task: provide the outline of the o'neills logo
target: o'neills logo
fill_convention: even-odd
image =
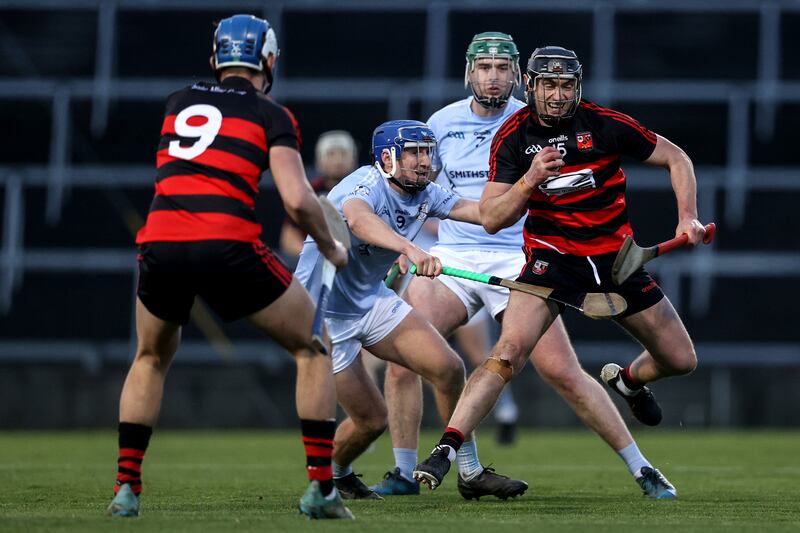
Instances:
[[[536,260],[532,267],[532,273],[538,275],[544,274],[547,270],[549,263],[541,260]]]
[[[563,134],[559,136],[554,138],[549,138],[548,143],[566,142],[569,138],[565,135]]]

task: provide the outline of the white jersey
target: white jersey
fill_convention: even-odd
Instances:
[[[432,182],[425,190],[410,196],[401,194],[392,189],[387,180],[372,166],[363,166],[345,178],[331,190],[327,197],[341,213],[346,202],[356,199],[366,202],[381,219],[394,231],[410,240],[414,239],[428,217],[445,218],[460,197]],[[363,316],[371,309],[382,290],[388,291],[383,284],[383,278],[398,256],[397,252],[377,247],[362,241],[350,232],[351,244],[348,256],[348,265],[337,274],[329,297],[327,317],[351,319]],[[306,238],[295,274],[299,281],[304,284],[311,294],[317,294],[319,290],[319,273],[323,261],[316,244],[311,238]]]
[[[507,119],[526,104],[515,98],[510,98],[502,114],[488,118],[477,116],[470,108],[473,96],[446,106],[432,115],[428,122],[438,141],[436,154],[441,171],[436,182],[452,190],[461,197],[474,200],[480,199],[489,175],[489,154],[493,136]],[[507,250],[520,250],[523,244],[523,229],[525,217],[521,217],[516,224],[493,235],[488,234],[482,226],[450,220],[444,221],[439,225],[438,245],[459,249],[500,251]]]

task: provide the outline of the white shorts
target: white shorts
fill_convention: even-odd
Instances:
[[[346,369],[355,361],[359,354],[362,346],[369,347],[381,341],[393,331],[412,310],[411,306],[404,301],[389,289],[382,287],[381,292],[371,310],[359,319],[326,318],[325,322],[332,342],[332,354],[333,374],[338,373]]]
[[[512,279],[517,279],[525,264],[525,257],[521,249],[517,251],[485,251],[481,250],[457,251],[447,247],[438,245],[431,248],[429,253],[439,258],[444,266]],[[493,317],[504,311],[508,304],[509,290],[503,287],[495,286],[464,279],[442,275],[436,278],[452,291],[459,298],[466,308],[468,319],[472,318],[480,309],[485,307]]]

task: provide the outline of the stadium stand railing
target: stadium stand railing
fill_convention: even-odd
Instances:
[[[151,191],[153,171],[146,163],[75,162],[73,152],[75,141],[75,105],[88,103],[90,135],[101,137],[108,131],[115,104],[129,102],[158,103],[189,79],[162,75],[121,75],[115,67],[122,38],[121,17],[133,13],[140,18],[168,13],[248,11],[266,16],[284,39],[283,29],[298,18],[367,11],[372,16],[396,12],[423,14],[422,47],[411,50],[424,59],[417,77],[309,75],[291,63],[298,55],[290,49],[281,60],[274,95],[277,100],[303,104],[376,103],[386,106],[384,116],[424,118],[442,105],[465,95],[458,69],[450,68],[451,58],[459,56],[455,34],[467,11],[481,17],[492,12],[513,12],[532,19],[552,17],[579,21],[588,29],[585,94],[606,105],[706,105],[720,108],[725,124],[707,124],[709,136],[722,137],[723,159],[697,162],[699,208],[704,219],[720,221],[720,242],[687,253],[667,256],[649,265],[678,309],[699,323],[713,315],[722,279],[734,284],[756,278],[779,285],[800,277],[796,213],[781,213],[795,223],[788,228],[770,210],[750,206],[758,195],[800,197],[800,161],[786,130],[778,132],[781,110],[800,104],[800,81],[781,74],[788,55],[786,48],[795,48],[786,28],[800,17],[800,4],[787,0],[678,1],[666,2],[623,0],[596,1],[580,0],[566,3],[502,0],[489,2],[444,0],[393,2],[344,0],[334,3],[317,0],[274,2],[236,1],[235,6],[221,0],[140,2],[131,0],[5,0],[0,11],[17,17],[0,23],[2,54],[13,59],[0,76],[0,105],[13,106],[17,104],[44,106],[49,128],[49,150],[44,161],[33,163],[6,158],[0,165],[0,182],[4,190],[0,260],[0,313],[13,315],[21,289],[32,274],[65,273],[90,275],[107,274],[126,277],[128,289],[135,283],[134,251],[128,243],[102,247],[31,245],[26,239],[26,220],[40,216],[55,233],[64,219],[64,211],[79,190],[97,188]],[[754,26],[754,75],[710,78],[689,75],[714,60],[698,51],[694,62],[684,66],[684,75],[656,78],[617,75],[627,55],[619,50],[621,20],[657,13],[740,17],[733,22]],[[96,19],[95,35],[85,38],[96,52],[91,74],[38,75],[24,43],[18,42],[12,23],[54,9]],[[724,380],[727,369],[740,364],[800,366],[800,343],[794,326],[786,325],[775,340],[770,334],[742,339],[716,325],[716,338],[697,341],[704,364],[720,369],[716,381]],[[74,359],[93,369],[104,362],[126,360],[132,353],[130,341],[106,338],[59,338],[30,340],[4,333],[0,345],[0,361]],[[667,199],[657,205],[669,206],[670,183],[659,170],[635,168],[637,179],[629,181],[630,194]],[[763,297],[745,287],[732,301],[743,300],[740,312],[756,314],[774,305],[780,291]],[[270,365],[287,360],[246,339],[234,345],[242,358]],[[614,341],[578,339],[579,352],[587,361],[599,362],[604,354],[621,349]],[[795,155],[784,164],[763,164],[753,152],[754,147],[772,143]],[[761,232],[778,232],[787,243],[769,248],[779,239],[754,236],[748,249],[734,244],[737,233],[753,232],[754,217]],[[216,357],[212,346],[189,342],[180,349],[183,359],[201,361]],[[31,191],[45,194],[42,213],[25,213]],[[654,240],[667,225],[645,226],[644,238]],[[47,128],[42,124],[38,143],[47,142]],[[119,315],[130,319],[130,308]],[[340,52],[344,59],[355,51]],[[169,46],[169,39],[155,45]],[[794,77],[800,69],[790,66]],[[150,140],[152,131],[141,135]]]

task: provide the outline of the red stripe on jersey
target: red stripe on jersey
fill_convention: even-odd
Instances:
[[[560,173],[562,174],[579,171],[585,169],[591,169],[594,174],[597,174],[599,171],[620,160],[620,154],[612,154],[594,161],[580,164],[565,166],[560,169]]]
[[[159,241],[176,242],[185,242],[207,240],[231,240],[247,242],[254,242],[259,240],[261,232],[261,225],[235,216],[221,213],[191,213],[179,210],[160,210],[149,213],[146,224],[138,233],[136,239],[136,244]]]
[[[591,102],[581,102],[581,105],[598,113],[599,115],[608,117],[630,126],[636,130],[649,142],[656,145],[657,139],[655,134],[632,117],[618,111],[600,106]]]
[[[290,119],[294,127],[297,138],[298,143],[297,150],[300,151],[302,147],[302,136],[298,121],[293,113],[288,108],[284,106],[279,106],[286,112]]]
[[[235,187],[224,180],[214,179],[204,175],[197,174],[195,175],[178,175],[163,179],[157,182],[155,187],[156,195],[168,196],[173,195],[210,195],[230,197],[234,198],[246,204],[248,207],[253,208],[255,204],[254,198],[243,191]]]
[[[496,154],[500,146],[509,135],[522,123],[530,116],[530,110],[528,107],[521,109],[511,116],[495,135],[492,142],[490,152],[490,165],[488,181],[494,181],[496,174]]]
[[[254,190],[258,190],[258,184],[261,174],[261,170],[258,166],[243,158],[228,152],[216,149],[208,148],[199,155],[191,159],[191,162],[212,167],[237,174],[246,180]],[[157,152],[157,169],[165,164],[180,159],[168,154],[168,149],[164,149]]]
[[[510,116],[498,131],[496,135],[503,135],[507,133],[510,126],[511,128],[511,122],[516,120],[523,115],[526,120],[530,114],[530,107],[525,107],[520,109]]]
[[[247,142],[256,146],[265,152],[267,151],[267,145],[265,133],[263,126],[244,119],[223,117],[221,126],[217,135],[220,135],[237,139]],[[162,136],[166,134],[177,134],[175,130],[175,123],[176,115],[169,115],[164,118],[161,133]]]
[[[620,214],[626,207],[626,202],[624,193],[620,193],[612,204],[601,209],[593,211],[579,212],[549,211],[538,209],[529,210],[528,215],[549,220],[554,222],[559,226],[578,228],[589,228],[603,224],[611,220]]]
[[[584,241],[577,241],[558,236],[551,235],[539,237],[532,235],[525,229],[524,234],[525,246],[532,249],[551,249],[555,247],[562,252],[572,255],[581,256],[590,256],[616,252],[619,250],[626,235],[633,235],[631,227],[629,223],[624,223],[613,235],[605,235],[592,239]]]

